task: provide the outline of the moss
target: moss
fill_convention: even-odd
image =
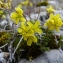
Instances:
[[[12,35],[10,33],[4,32],[0,32],[0,46],[4,45],[5,43],[9,42],[9,37]]]
[[[36,5],[37,7],[42,6],[47,6],[49,3],[46,1],[42,2],[40,2]]]
[[[53,34],[53,31],[51,31],[43,28],[42,30],[43,30],[44,34],[42,35],[42,43],[41,44],[42,44],[42,46],[49,47],[49,49],[57,49],[63,45],[63,42],[62,42],[63,37],[62,36],[55,35]],[[58,41],[56,42],[56,40]],[[56,38],[55,38],[56,37]],[[57,43],[58,42],[58,43]]]
[[[40,46],[35,43],[34,42],[31,46],[27,46],[27,42],[23,40],[22,41],[19,46],[19,47],[16,52],[15,56],[16,62],[19,61],[19,60],[24,58],[28,60],[31,60],[35,58],[41,54],[42,54],[42,51],[40,50]],[[16,47],[20,39],[20,37],[17,37],[13,44],[13,47]]]
[[[26,50],[24,51],[23,52],[23,53],[21,57],[23,57],[30,60],[31,59],[33,59],[40,55],[42,52],[40,50],[40,46],[39,46],[34,43],[30,46],[27,46],[26,42],[22,42],[24,43],[21,43],[21,47],[19,48]]]
[[[27,46],[27,42],[23,40],[22,41],[20,44],[18,49],[15,55],[16,61],[20,60],[18,59],[23,59],[24,58],[30,60],[34,59],[35,58],[41,54],[45,51],[50,51],[50,49],[57,49],[63,45],[63,42],[61,41],[63,38],[62,36],[55,35],[53,33],[54,32],[47,29],[42,28],[42,29],[44,33],[44,35],[43,33],[41,39],[42,37],[42,41],[38,36],[37,39],[38,37],[38,42],[36,43],[32,43],[32,45],[31,46]],[[13,46],[16,47],[20,39],[20,36],[18,36],[14,42]],[[57,44],[55,40],[55,36],[56,36],[57,39],[59,43]]]

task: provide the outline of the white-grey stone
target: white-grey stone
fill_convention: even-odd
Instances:
[[[59,50],[52,50],[49,52],[45,52],[45,53],[47,57],[50,62],[51,63],[63,63],[63,52],[62,52]]]
[[[10,53],[2,52],[0,54],[0,63],[7,63],[5,58],[3,57],[7,57],[9,54]]]
[[[6,63],[6,60],[4,58],[4,52],[0,53],[0,62],[2,63]]]
[[[4,20],[0,22],[0,25],[3,26],[7,24],[7,22],[8,21]]]
[[[61,31],[55,32],[55,34],[61,36],[59,35],[63,35],[63,30],[59,30]]]
[[[31,61],[29,61],[25,59],[22,59],[18,62],[21,63],[40,63],[38,62],[43,63],[49,63],[47,62],[49,61],[45,60],[45,56],[43,55],[41,55],[35,59]]]
[[[63,50],[62,52],[59,50],[55,50],[57,49],[53,50],[52,50],[48,52],[47,50],[44,54],[42,54],[35,59],[31,61],[29,61],[25,59],[21,59],[18,63],[63,63]]]

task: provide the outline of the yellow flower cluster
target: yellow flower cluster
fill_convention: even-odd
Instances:
[[[55,14],[57,15],[50,14],[50,15],[49,19],[45,22],[44,26],[47,26],[49,30],[54,30],[59,31],[60,28],[63,24],[62,20],[60,16],[60,14]]]
[[[0,15],[4,14],[3,13],[2,9],[1,11],[0,9]]]
[[[9,1],[5,2],[3,1],[4,0],[0,1],[0,8],[9,9],[11,9],[12,4],[12,0],[7,0]]]
[[[21,22],[25,22],[26,20],[23,15],[23,11],[20,7],[16,7],[15,10],[15,12],[12,12],[10,18],[11,16],[11,18],[17,25],[21,20]]]
[[[8,40],[8,39],[10,36],[10,34],[5,32],[0,32],[0,42],[3,43],[7,40]]]
[[[26,42],[27,41],[27,44],[28,46],[31,46],[32,42],[35,42],[36,43],[37,42],[37,38],[36,35],[35,35],[36,33],[41,34],[42,33],[42,30],[41,30],[39,25],[40,25],[40,22],[39,21],[37,21],[35,23],[32,23],[31,21],[26,22],[26,20],[23,15],[24,13],[21,7],[18,6],[18,7],[15,8],[15,12],[12,12],[10,16],[12,20],[14,21],[14,23],[18,24],[20,22],[21,25],[20,28],[19,27],[17,31],[18,31],[18,33],[20,33]],[[28,2],[28,0],[25,1]],[[23,3],[22,4],[23,4]],[[20,21],[21,21],[21,22]]]
[[[5,17],[4,11],[2,10],[0,10],[0,18],[4,19]]]
[[[30,0],[26,0],[24,1],[19,4],[18,5],[21,9],[23,5],[26,6],[31,6],[32,7],[33,6],[32,2],[28,1]]]
[[[37,33],[41,34],[42,33],[42,29],[41,31],[39,24],[40,26],[40,22],[38,21],[37,21],[34,23],[33,23],[30,21],[29,21],[25,23],[22,23],[20,28],[18,28],[18,32],[22,35],[25,41],[27,41],[27,45],[30,46],[31,46],[32,42],[36,43],[37,41],[37,36],[36,38],[35,33]]]
[[[20,4],[27,6],[33,6],[33,4],[28,0],[24,1]]]
[[[50,7],[46,9],[49,14],[52,13],[54,13],[55,10],[54,9],[51,5]]]

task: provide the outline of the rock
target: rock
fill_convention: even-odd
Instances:
[[[50,62],[51,63],[63,63],[63,50],[62,52],[59,50],[52,50],[49,52],[45,52],[45,53],[47,57]]]
[[[38,62],[43,63],[48,63],[47,59],[46,61],[45,58],[46,60],[45,55],[41,55],[35,59],[31,61],[29,61],[25,59],[22,59],[18,62],[21,63],[40,63]]]
[[[10,53],[5,52],[1,52],[0,55],[0,63],[7,63],[5,58],[7,58],[9,54]]]
[[[0,63],[6,63],[6,60],[4,58],[4,52],[3,52],[1,53],[0,54]]]
[[[29,61],[25,59],[21,59],[18,63],[63,63],[63,50],[62,52],[59,50],[55,50],[57,49],[53,50],[52,50],[48,52],[47,50],[44,54],[42,54],[35,59],[31,61]]]
[[[63,35],[63,29],[58,32],[55,32],[55,34],[61,36],[59,35]]]
[[[0,22],[0,25],[3,26],[7,24],[7,22],[8,21],[4,20]]]

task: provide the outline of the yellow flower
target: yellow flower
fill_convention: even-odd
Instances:
[[[3,4],[2,0],[1,2],[0,0],[0,4]]]
[[[21,15],[23,15],[23,11],[20,7],[16,7],[15,10],[15,11]]]
[[[27,3],[25,2],[20,3],[23,5]]]
[[[26,22],[26,19],[23,17],[22,16],[20,20],[23,22]]]
[[[33,6],[33,4],[28,0],[24,1],[20,4],[27,6]]]
[[[30,1],[30,5],[32,8],[33,5]]]
[[[11,9],[12,0],[8,0],[7,2],[1,1],[0,2],[0,8],[9,9]]]
[[[4,7],[7,9],[11,9],[11,2],[6,2],[8,3],[4,3]]]
[[[22,8],[22,5],[20,4],[18,4],[18,7]]]
[[[63,24],[61,17],[60,19],[60,14],[55,14],[57,15],[50,14],[50,18],[45,22],[44,26],[47,26],[49,30],[54,30],[59,31],[60,28]]]
[[[33,42],[37,41],[33,39],[36,39],[36,37],[32,35],[34,35],[34,31],[31,29],[29,29],[31,28],[23,23],[22,24],[21,28],[18,28],[18,32],[22,35],[25,41],[27,41],[27,45],[30,46],[31,46],[32,42]]]
[[[24,22],[26,23],[22,22],[20,28],[18,28],[17,32],[18,30],[18,34],[19,32],[21,36],[22,35],[25,41],[27,41],[27,45],[30,46],[32,46],[30,45],[34,42],[35,44],[37,41],[37,37],[36,39],[35,33],[37,33],[41,34],[42,32],[42,31],[39,26],[40,22],[38,21],[37,20],[34,24],[29,21],[30,22]]]
[[[18,28],[18,32],[22,35],[25,41],[27,41],[27,45],[30,46],[31,46],[32,42],[35,42],[36,44],[37,40],[37,39],[34,35],[34,34],[33,30],[29,29],[29,27],[27,26],[25,26],[21,28]]]
[[[21,28],[18,28],[18,32],[22,34],[24,36],[30,36],[34,34],[33,30],[31,29],[30,28],[30,27],[23,23],[21,23]]]
[[[38,21],[37,20],[34,24],[30,21],[27,22],[27,23],[34,32],[37,33],[41,34],[42,32],[42,30],[40,28],[40,22]]]
[[[21,21],[21,22],[25,22],[26,20],[23,16],[23,10],[19,7],[17,7],[15,8],[16,12],[12,12],[10,16],[13,21],[17,24]]]
[[[4,14],[3,13],[2,9],[1,11],[0,9],[0,15]]]
[[[51,5],[50,7],[46,9],[48,13],[53,13],[55,11]]]
[[[25,5],[27,6],[29,2],[30,1],[25,1],[20,4]]]
[[[0,1],[0,9],[2,7],[3,3],[4,2]]]
[[[28,38],[27,45],[30,46],[31,46],[32,42],[36,42],[35,43],[37,42],[37,38],[35,36],[31,36],[29,37]]]
[[[7,17],[4,15],[2,15],[3,20],[5,18]]]
[[[18,24],[19,20],[18,14],[16,12],[12,12],[10,17],[11,17],[12,20],[17,24]]]

